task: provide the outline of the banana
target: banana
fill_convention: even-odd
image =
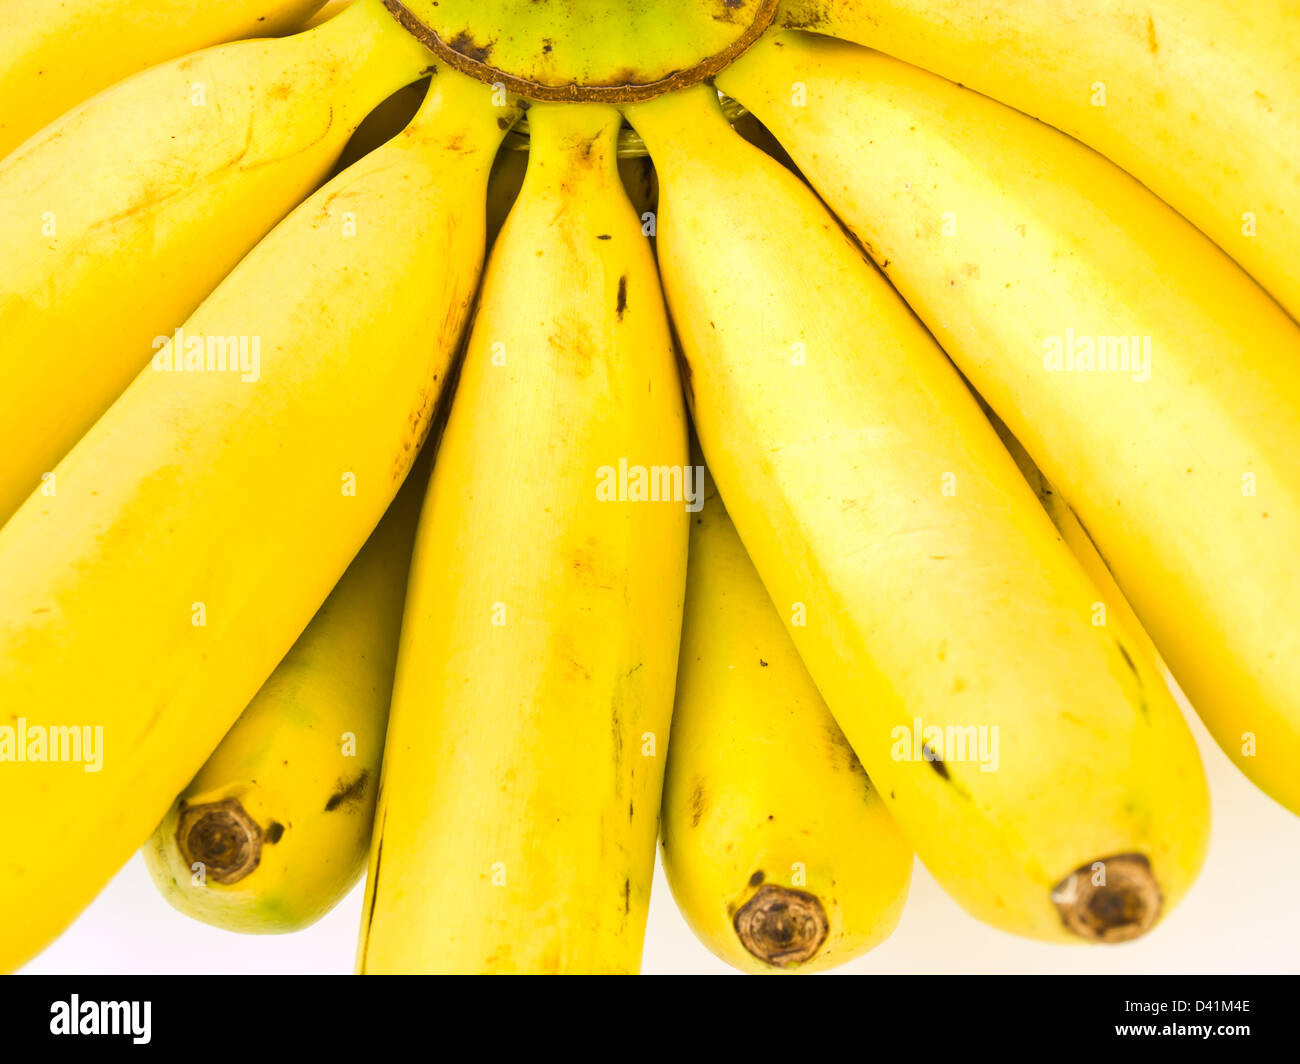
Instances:
[[[1294,254],[1300,240],[1300,9],[1295,0],[1252,0],[1244,5],[1212,0],[1080,0],[1067,4],[1019,0],[784,0],[778,19],[785,25],[852,40],[934,72],[1042,120],[1084,142],[1121,166],[1206,233],[1300,320],[1300,274]]]
[[[186,341],[243,337],[210,371],[196,354],[163,350],[56,468],[57,492],[34,495],[0,531],[0,706],[0,909],[24,915],[0,940],[0,970],[18,966],[65,926],[151,832],[297,638],[378,522],[405,476],[425,434],[478,281],[487,173],[512,111],[493,105],[491,89],[459,77],[438,77],[413,127],[320,190],[271,233],[184,325]],[[102,761],[98,771],[85,772],[67,733],[57,762],[36,739],[62,726],[89,728]]]
[[[857,234],[967,377],[1004,420],[1085,526],[1179,683],[1222,748],[1258,786],[1294,812],[1300,807],[1300,637],[1296,545],[1300,540],[1300,327],[1198,230],[1103,157],[1049,127],[929,73],[855,46],[793,34],[761,43],[723,81],[776,131],[825,200]],[[800,83],[803,106],[789,107],[791,83]]]
[[[368,851],[411,549],[424,484],[419,461],[387,513],[301,636],[162,820],[142,852],[158,891],[180,912],[230,931],[277,933],[301,930],[331,910],[361,876]]]
[[[907,897],[913,854],[806,672],[715,491],[707,490],[704,508],[692,521],[682,645],[663,799],[662,849],[665,872],[681,912],[700,939],[723,960],[748,972],[816,971],[838,966],[881,943],[895,928]]]
[[[1009,931],[1054,942],[1120,941],[1144,933],[1183,896],[1205,856],[1209,800],[1195,745],[1161,678],[1123,634],[1091,625],[1097,590],[1067,548],[944,354],[804,183],[731,130],[712,89],[703,87],[626,109],[655,161],[662,188],[657,248],[670,311],[689,367],[687,384],[702,448],[739,533],[819,690],[911,844],[945,889],[976,917]]]
[[[324,0],[233,0],[197,4],[189,0],[0,0],[0,111],[0,158],[72,107],[105,88],[147,67],[206,47],[253,36],[270,36],[296,28]]]
[[[0,522],[8,518],[197,306],[263,235],[322,180],[363,116],[395,90],[420,76],[431,56],[386,13],[380,0],[362,1],[318,29],[290,38],[232,43],[165,64],[120,84],[67,114],[0,164],[0,387]]]
[[[653,866],[684,591],[687,538],[685,416],[653,256],[620,184],[615,160],[619,113],[596,105],[536,105],[530,109],[531,151],[525,184],[493,251],[462,371],[417,534],[385,754],[358,956],[361,972],[629,972],[639,966]]]

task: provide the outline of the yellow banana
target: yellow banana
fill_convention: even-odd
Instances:
[[[817,189],[867,246],[911,305],[1077,513],[1178,681],[1225,752],[1268,794],[1300,813],[1300,635],[1296,546],[1300,541],[1300,329],[1242,270],[1183,218],[1103,157],[1049,127],[920,69],[851,45],[792,34],[763,43],[727,74],[724,82],[775,130]],[[789,106],[791,81],[801,84],[802,106]]]
[[[161,352],[55,470],[57,489],[32,496],[0,532],[0,753],[0,909],[25,915],[0,938],[0,969],[14,968],[51,939],[143,842],[310,620],[389,505],[425,435],[478,279],[487,173],[510,113],[493,105],[488,87],[451,76],[438,78],[414,126],[319,191],[266,238],[185,324],[185,351]],[[84,726],[102,737],[100,771],[87,772],[76,761],[40,759],[23,738],[64,726]],[[245,360],[236,360],[203,362],[207,339],[233,337]]]
[[[425,479],[420,477],[421,460],[408,478],[386,515],[301,636],[159,824],[142,853],[158,890],[175,908],[195,918],[232,931],[274,933],[301,930],[329,912],[361,876],[368,850],[411,550]]]
[[[1300,274],[1294,253],[1300,241],[1300,8],[1294,0],[1255,0],[1237,5],[1219,0],[1080,0],[1067,4],[1046,0],[784,0],[779,18],[785,25],[853,40],[936,73],[1062,129],[1117,163],[1207,233],[1300,320]]]
[[[973,915],[1006,930],[1056,942],[1119,941],[1143,933],[1184,894],[1204,856],[1208,823],[1208,794],[1194,743],[1161,678],[1123,634],[1091,625],[1097,590],[1069,551],[944,354],[803,182],[731,130],[712,90],[703,87],[627,109],[654,157],[662,188],[657,248],[668,301],[689,367],[688,387],[702,447],[740,535],[817,686],[911,844],[942,885]]]
[[[663,802],[662,849],[666,875],[681,912],[698,936],[720,957],[746,972],[817,971],[840,965],[879,944],[894,930],[906,900],[912,865],[911,850],[807,674],[717,495],[709,486],[703,510],[692,520],[685,616]]]
[[[202,300],[268,230],[319,183],[364,115],[397,88],[417,78],[431,57],[387,14],[379,0],[362,0],[320,28],[290,38],[229,44],[173,61],[128,80],[72,111],[0,163],[0,386],[0,523],[13,512]]]
[[[537,105],[530,109],[531,151],[524,187],[494,248],[464,364],[418,531],[401,641],[358,956],[361,972],[626,972],[638,969],[651,881],[684,591],[687,536],[685,418],[653,256],[620,185],[615,158],[619,113],[597,106]]]
[[[0,126],[0,158],[72,107],[105,88],[147,67],[210,46],[254,36],[270,36],[293,29],[324,0],[224,0],[218,3],[197,3],[187,0],[0,0]]]

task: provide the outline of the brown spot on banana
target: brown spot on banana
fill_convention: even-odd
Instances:
[[[707,797],[705,792],[703,779],[696,779],[692,790],[690,803],[692,828],[698,826],[707,808]]]
[[[923,743],[921,749],[924,758],[934,772],[946,781],[950,779],[950,775],[947,766],[942,760],[927,743]]]
[[[494,43],[490,41],[481,45],[477,44],[467,32],[461,32],[448,42],[448,47],[469,61],[480,64],[486,64],[490,58]]]
[[[357,807],[365,792],[369,777],[369,769],[364,769],[358,777],[349,783],[340,780],[337,791],[328,799],[324,808],[326,812],[331,812],[343,806],[353,809]]]

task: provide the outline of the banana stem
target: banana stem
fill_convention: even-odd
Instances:
[[[405,132],[408,135],[430,137],[442,145],[457,140],[473,145],[475,150],[489,151],[494,155],[502,139],[518,120],[522,112],[518,100],[450,70],[434,74],[428,93]]]
[[[206,875],[220,884],[233,884],[243,879],[256,869],[260,861],[263,833],[257,822],[249,816],[237,799],[231,798],[217,802],[184,808],[180,814],[176,837],[178,847],[187,865],[203,864]]]
[[[623,117],[617,109],[604,105],[537,104],[532,109],[531,149],[532,153],[528,179],[556,182],[586,173],[603,173],[606,178],[616,175],[619,135]]]
[[[618,155],[620,159],[648,157],[649,152],[640,134],[633,127],[625,125],[619,132],[618,147]],[[530,124],[525,116],[514,127],[506,138],[505,147],[511,150],[525,151],[529,150],[530,138]],[[729,122],[733,124],[749,113],[748,109],[737,100],[725,95],[720,95],[720,105]]]
[[[433,69],[435,64],[433,55],[399,25],[383,5],[382,0],[358,0],[351,7],[320,25],[302,32],[299,37],[321,49],[336,54],[339,59],[339,79],[343,80],[353,71],[376,63],[378,69],[390,71],[392,76],[391,92],[416,80]]]
[[[682,152],[671,150],[687,140],[707,142],[720,135],[730,135],[734,132],[713,86],[701,85],[684,91],[659,97],[650,102],[623,106],[623,113],[640,136],[659,166],[684,156]]]

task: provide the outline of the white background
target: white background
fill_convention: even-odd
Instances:
[[[979,924],[948,899],[918,862],[906,911],[895,934],[877,949],[838,970],[842,972],[935,973],[1300,973],[1300,820],[1254,788],[1216,747],[1197,719],[1188,714],[1206,765],[1212,793],[1214,820],[1209,856],[1199,879],[1182,903],[1146,938],[1116,947],[1054,946],[1021,939]],[[156,892],[138,854],[64,935],[22,971],[30,973],[213,973],[217,974],[348,973],[352,969],[362,901],[360,884],[336,910],[307,930],[290,935],[248,936],[218,930],[178,914]],[[660,868],[657,873],[648,921],[643,969],[647,973],[724,973],[733,971],[696,940],[677,911]]]

